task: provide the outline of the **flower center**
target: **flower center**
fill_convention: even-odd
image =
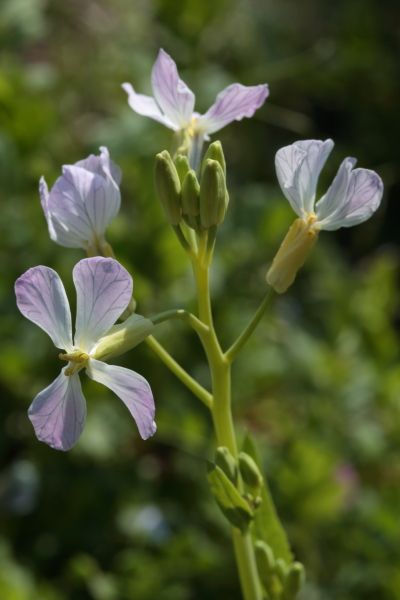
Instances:
[[[59,359],[68,362],[69,364],[68,368],[64,371],[66,376],[71,376],[79,372],[87,363],[89,359],[89,355],[81,350],[77,349],[70,353],[59,353]]]

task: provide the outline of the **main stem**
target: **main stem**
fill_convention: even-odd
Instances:
[[[238,450],[231,409],[231,370],[230,365],[221,348],[214,328],[209,288],[209,266],[199,261],[193,261],[193,268],[197,286],[199,307],[199,319],[208,326],[209,330],[203,341],[211,372],[213,401],[211,411],[218,446],[226,446],[235,458],[238,454]],[[259,582],[252,541],[249,531],[243,532],[236,528],[232,528],[232,533],[236,559],[244,600],[261,600],[262,596]]]

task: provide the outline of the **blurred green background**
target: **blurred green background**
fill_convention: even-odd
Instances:
[[[73,163],[105,144],[123,171],[123,208],[108,233],[117,255],[133,272],[140,311],[147,315],[168,308],[194,306],[192,281],[185,256],[166,225],[152,187],[153,154],[171,145],[170,131],[131,112],[119,84],[129,80],[138,91],[150,93],[150,69],[160,46],[176,59],[182,76],[197,94],[197,110],[204,112],[224,85],[237,81],[248,85],[268,81],[272,95],[253,119],[232,124],[219,134],[226,152],[231,198],[230,212],[220,232],[213,276],[216,323],[226,345],[241,330],[264,293],[266,269],[294,216],[276,185],[272,158],[279,147],[299,139],[333,137],[337,145],[321,177],[321,191],[328,185],[344,155],[356,155],[361,166],[379,171],[387,187],[382,207],[374,218],[357,228],[322,234],[315,251],[288,294],[278,298],[235,368],[235,419],[258,437],[273,494],[297,557],[307,565],[308,579],[304,600],[400,600],[400,384],[398,207],[399,181],[399,46],[398,3],[394,0],[283,1],[247,0],[112,0],[0,0],[0,391],[0,599],[7,600],[161,600],[240,599],[227,525],[212,502],[205,481],[205,460],[212,455],[212,434],[207,413],[143,345],[118,361],[143,373],[151,382],[157,402],[158,435],[143,443],[121,401],[86,378],[83,383],[88,401],[88,420],[84,435],[71,453],[59,453],[36,441],[25,411],[34,396],[56,376],[60,366],[49,338],[16,311],[13,292],[14,279],[29,267],[43,263],[59,271],[71,293],[71,268],[84,254],[60,248],[49,240],[37,193],[38,178],[43,174],[52,185],[64,163]],[[189,370],[207,385],[203,356],[196,339],[180,324],[161,326],[157,335]]]

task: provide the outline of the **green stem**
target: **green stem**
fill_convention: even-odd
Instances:
[[[252,334],[262,318],[273,294],[272,288],[269,288],[260,305],[253,317],[249,323],[234,343],[230,347],[225,354],[226,358],[231,364],[239,352],[248,340]]]
[[[238,455],[238,450],[231,409],[231,373],[230,364],[221,348],[214,328],[213,321],[209,288],[209,270],[207,262],[193,261],[193,268],[198,292],[199,314],[201,321],[208,326],[209,330],[202,339],[210,367],[211,372],[213,399],[211,410],[216,437],[218,446],[226,446],[235,458]],[[233,541],[235,553],[244,600],[261,600],[262,594],[258,576],[251,536],[249,531],[243,532],[236,528],[232,528]],[[243,485],[239,481],[239,486]]]
[[[211,410],[212,404],[212,397],[210,393],[186,372],[154,337],[150,335],[146,339],[145,341],[149,347],[153,350],[162,361],[175,375],[193,394],[197,397]]]
[[[156,325],[171,319],[180,319],[187,322],[200,336],[208,331],[208,327],[203,323],[194,315],[183,309],[174,309],[165,311],[153,316],[148,318]]]

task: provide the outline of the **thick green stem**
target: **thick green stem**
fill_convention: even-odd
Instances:
[[[202,340],[207,356],[211,372],[213,399],[211,410],[216,437],[218,446],[226,446],[235,458],[238,454],[238,450],[231,409],[231,373],[230,364],[221,348],[214,328],[209,289],[209,271],[207,261],[203,263],[196,261],[193,266],[198,293],[199,309],[199,316],[202,322],[208,326],[209,330]],[[244,532],[232,527],[232,532],[235,554],[244,600],[261,600],[262,594],[258,576],[253,547],[250,532]]]

